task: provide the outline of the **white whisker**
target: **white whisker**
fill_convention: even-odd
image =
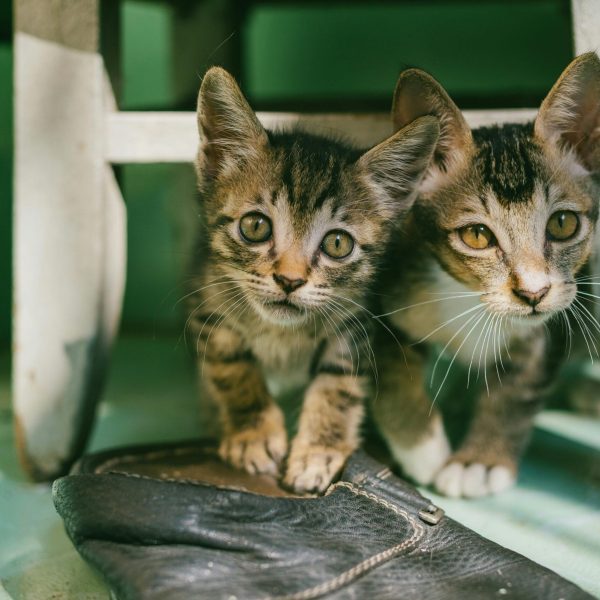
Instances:
[[[471,316],[467,322],[467,324],[471,322],[476,319],[475,323],[472,326],[464,338],[456,351],[453,356],[449,364],[445,374],[436,394],[431,404],[429,414],[431,414],[434,405],[438,397],[441,392],[450,372],[455,360],[463,346],[465,344],[477,325],[485,315],[485,312],[480,315],[475,314]]]
[[[409,309],[425,305],[451,300],[455,300],[465,298],[471,298],[475,296],[480,296],[484,294],[477,292],[478,293],[473,293],[455,294],[450,296],[446,296],[442,298],[438,298],[424,301],[410,305],[399,308],[376,316],[380,317],[384,317],[399,313]]]
[[[583,312],[587,319],[592,325],[596,330],[596,331],[600,333],[600,325],[597,320],[584,304],[579,300],[575,298],[574,303],[578,305]]]
[[[588,342],[588,336],[586,332],[590,333],[587,326],[580,315],[580,311],[576,305],[572,304],[570,307],[571,312],[576,320],[579,326],[580,330],[582,334],[588,350],[592,364],[594,363],[593,353],[591,349],[590,342],[594,348],[597,356],[597,350],[591,338]]]
[[[588,292],[585,292],[578,290],[577,294],[596,299],[600,299],[600,295],[593,294]]]
[[[483,324],[474,346],[471,358],[469,365],[467,379],[467,388],[469,388],[470,382],[470,377],[471,369],[473,364],[474,356],[476,352],[483,335],[487,322],[491,319],[492,315],[490,312]],[[478,371],[477,378],[479,375],[479,365],[478,367]]]
[[[225,320],[238,306],[246,301],[247,301],[245,294],[242,290],[241,295],[223,314],[212,327],[207,337],[206,344],[206,348],[208,348],[210,338],[215,328],[219,329]],[[204,353],[202,367],[201,371],[202,377],[204,374],[204,370],[206,358],[206,350]]]
[[[428,334],[416,342],[416,344],[420,344],[428,339],[433,335],[451,323],[464,316],[482,307],[483,305],[479,304],[475,306],[468,309],[448,320],[443,323]]]
[[[470,316],[467,320],[452,336],[448,341],[444,347],[440,352],[432,370],[432,373],[430,379],[430,386],[433,385],[433,382],[438,364],[441,358],[452,342],[463,330],[472,320],[478,316],[477,314]],[[486,308],[482,305],[478,305],[477,307],[483,310]]]
[[[192,320],[197,312],[208,302],[213,299],[224,294],[227,294],[239,291],[239,288],[234,284],[229,288],[220,291],[203,300],[201,303],[192,310],[190,312],[185,322],[182,334],[177,342],[180,342],[182,335],[187,349],[187,330],[190,325]]]

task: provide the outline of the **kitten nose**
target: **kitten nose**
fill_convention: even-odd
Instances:
[[[306,283],[306,280],[299,278],[295,279],[291,279],[283,275],[275,273],[273,277],[276,283],[280,286],[282,290],[288,294],[292,293],[294,291]]]
[[[550,286],[546,286],[536,291],[527,290],[523,289],[513,289],[513,293],[522,300],[531,306],[534,307],[540,303],[541,301],[547,294],[550,289]]]

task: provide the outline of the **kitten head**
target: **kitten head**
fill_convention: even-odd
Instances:
[[[491,312],[522,317],[527,322],[537,322],[570,307],[577,290],[574,278],[589,256],[598,213],[598,198],[594,191],[594,181],[600,173],[600,59],[591,52],[574,60],[563,73],[542,104],[534,124],[485,127],[471,131],[459,110],[439,84],[423,71],[409,70],[401,75],[396,89],[393,114],[396,129],[422,115],[436,115],[440,121],[440,136],[431,165],[421,184],[419,197],[414,207],[414,222],[446,271],[471,288],[478,291]]]
[[[414,198],[415,186],[430,160],[439,130],[436,119],[430,116],[419,119],[369,151],[363,153],[337,141],[301,132],[275,133],[264,129],[231,76],[221,68],[213,68],[205,75],[198,99],[198,120],[201,142],[196,165],[201,187],[213,265],[236,282],[247,301],[258,315],[270,322],[285,325],[302,323],[313,313],[337,313],[353,309],[353,305],[367,290],[386,246],[391,227],[409,208]]]

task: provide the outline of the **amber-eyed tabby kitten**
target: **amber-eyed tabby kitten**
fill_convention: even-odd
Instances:
[[[298,131],[280,133],[264,130],[231,76],[220,68],[213,68],[204,76],[197,105],[200,145],[197,162],[205,227],[206,256],[197,270],[190,317],[198,344],[200,367],[205,393],[218,405],[222,427],[221,458],[250,472],[277,474],[287,455],[284,484],[300,492],[324,490],[357,445],[364,400],[370,386],[370,316],[361,307],[367,305],[370,288],[392,230],[414,198],[414,187],[430,160],[439,130],[436,117],[422,117],[366,153],[342,143]],[[306,389],[297,431],[289,452],[284,418],[268,387],[272,374],[283,380],[303,379]]]
[[[397,130],[422,115],[435,115],[440,119],[441,133],[430,168],[419,186],[418,196],[390,255],[391,264],[385,275],[384,313],[406,338],[405,356],[400,355],[385,336],[379,341],[380,393],[373,414],[393,454],[406,473],[422,484],[434,483],[439,492],[452,496],[479,496],[501,491],[511,485],[516,477],[518,459],[526,443],[534,416],[558,366],[544,328],[556,321],[571,329],[580,328],[584,343],[591,348],[599,330],[586,300],[591,300],[589,283],[580,275],[590,255],[598,213],[598,177],[600,170],[600,60],[591,52],[572,61],[543,102],[534,124],[484,127],[471,131],[457,107],[434,78],[419,70],[407,70],[400,77],[395,94],[393,116]],[[452,453],[435,402],[454,361],[465,364],[471,385],[477,378],[482,387],[475,413],[463,444]],[[435,362],[436,382],[430,389],[430,377],[425,375],[426,360],[436,346],[451,359],[448,367]]]

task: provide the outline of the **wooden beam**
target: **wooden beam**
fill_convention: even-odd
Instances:
[[[591,51],[600,52],[600,4],[599,0],[572,0],[571,4],[572,8],[572,18],[574,38],[574,49],[576,55]]]
[[[105,149],[107,161],[115,164],[134,163],[189,162],[193,160],[198,147],[198,137],[195,112],[114,112],[107,114],[105,122]],[[261,121],[267,128],[288,128],[297,126],[312,132],[328,133],[346,138],[363,147],[371,146],[391,134],[391,120],[388,114],[317,114],[305,115],[294,113],[257,113]],[[508,122],[526,122],[532,120],[537,112],[534,108],[506,110],[464,111],[465,116],[472,127]]]

